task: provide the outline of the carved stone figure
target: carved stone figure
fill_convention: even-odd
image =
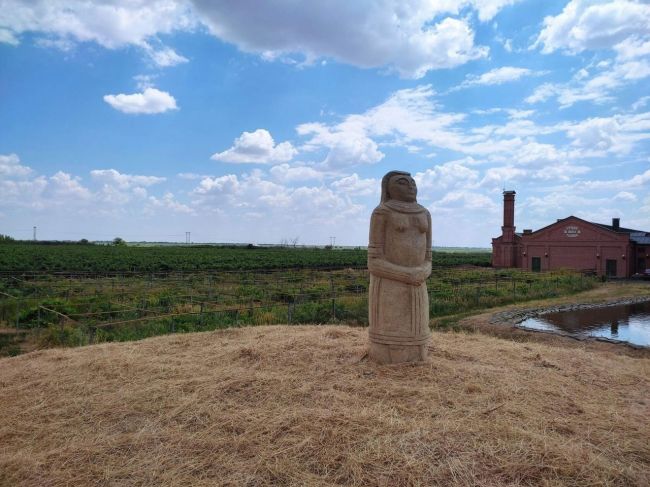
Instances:
[[[426,280],[431,273],[431,217],[429,212],[416,202],[417,190],[415,182],[408,172],[392,171],[383,176],[381,202],[371,215],[368,255],[368,267],[370,274],[369,305],[369,358],[381,364],[421,361],[426,358],[428,341],[430,337],[429,324],[429,307]]]

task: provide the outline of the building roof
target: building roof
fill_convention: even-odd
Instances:
[[[610,225],[592,222],[571,215],[571,216],[561,219],[559,219],[555,222],[532,232],[533,234],[546,229],[560,222],[573,218],[604,229],[610,231],[618,233],[626,233],[630,235],[630,239],[638,244],[650,245],[650,232],[622,227],[618,227],[618,229],[614,229],[614,225]],[[522,236],[522,233],[517,233],[518,236]]]

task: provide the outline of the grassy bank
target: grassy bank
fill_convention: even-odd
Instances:
[[[596,353],[580,348],[516,342],[480,335],[433,333],[429,361],[421,365],[378,366],[363,359],[366,336],[364,329],[343,327],[273,326],[160,337],[137,342],[45,351],[0,360],[0,412],[10,420],[0,423],[0,484],[21,486],[106,485],[274,485],[611,486],[647,486],[650,482],[650,395],[650,360],[608,352]]]

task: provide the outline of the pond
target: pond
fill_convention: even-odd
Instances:
[[[522,321],[517,326],[523,328],[567,333],[577,337],[600,337],[628,342],[637,345],[650,346],[650,301],[637,303],[594,308],[578,309],[569,311],[553,312]]]

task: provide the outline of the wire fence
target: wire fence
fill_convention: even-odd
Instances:
[[[33,333],[42,345],[78,345],[108,341],[130,340],[167,333],[208,330],[234,326],[313,323],[343,323],[360,326],[367,326],[367,293],[369,276],[367,269],[349,268],[333,270],[310,269],[304,270],[240,272],[90,273],[77,272],[0,274],[0,328]],[[430,316],[442,316],[459,312],[579,291],[595,286],[596,277],[569,271],[540,273],[468,267],[435,269],[427,283],[430,301]]]

